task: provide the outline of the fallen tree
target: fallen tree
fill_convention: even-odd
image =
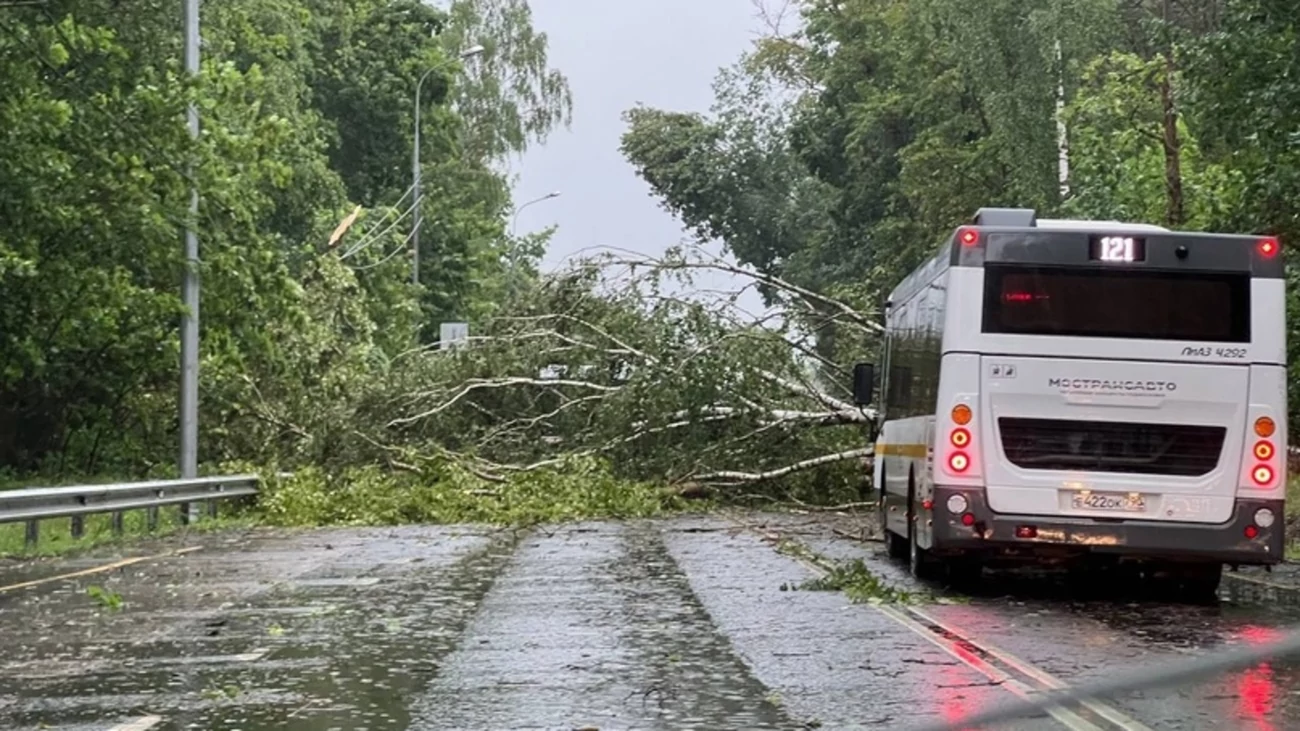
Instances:
[[[860,357],[872,351],[879,327],[871,316],[849,303],[726,263],[698,248],[683,248],[656,259],[609,250],[586,257],[561,272],[544,277],[535,288],[506,307],[459,347],[430,346],[394,358],[385,387],[373,390],[359,423],[374,425],[354,436],[386,453],[392,465],[415,469],[431,460],[454,460],[488,482],[556,466],[575,458],[600,458],[626,479],[661,481],[686,492],[774,482],[788,496],[842,497],[862,482],[871,452],[869,426],[875,413],[853,405],[847,368],[817,349],[811,332],[835,325],[840,349]],[[746,312],[739,303],[742,290],[760,285],[773,306],[763,313]],[[743,283],[723,291],[699,289],[693,282],[702,273],[724,274]]]

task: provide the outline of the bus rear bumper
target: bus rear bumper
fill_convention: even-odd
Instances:
[[[1284,558],[1285,517],[1283,501],[1238,499],[1232,520],[1223,524],[1204,524],[1130,520],[1103,521],[1068,517],[997,514],[989,508],[982,489],[935,486],[932,515],[932,550],[938,553],[975,551],[979,552],[1020,553],[1075,551],[1083,553],[1100,553],[1137,558],[1218,561],[1229,564],[1254,565],[1280,563]],[[1255,524],[1255,513],[1262,508],[1270,509],[1275,517],[1272,526],[1266,527]],[[956,494],[966,498],[967,508],[962,514],[948,511],[948,499]]]

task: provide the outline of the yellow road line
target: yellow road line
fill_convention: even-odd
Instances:
[[[111,727],[106,731],[146,731],[161,723],[164,719],[160,716],[146,716]]]
[[[68,573],[0,587],[0,593],[9,592],[55,582],[104,572],[147,561],[177,556],[201,550],[202,546],[194,546],[161,554],[125,559],[103,565]]]

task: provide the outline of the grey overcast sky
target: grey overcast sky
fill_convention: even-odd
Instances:
[[[558,225],[543,267],[547,271],[581,250],[606,244],[652,255],[680,242],[686,235],[680,223],[663,208],[619,152],[619,139],[624,129],[621,113],[639,103],[676,111],[707,112],[713,100],[711,85],[719,68],[734,63],[752,44],[759,26],[751,0],[531,0],[535,28],[548,35],[550,64],[568,76],[574,99],[572,128],[553,132],[545,145],[537,146],[511,166],[519,177],[514,191],[517,206],[558,189],[560,197],[532,205],[518,213],[517,224],[520,232]],[[709,277],[701,286],[726,286],[719,277]],[[745,300],[746,309],[759,307],[756,296]]]

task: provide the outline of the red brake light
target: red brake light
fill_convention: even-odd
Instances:
[[[968,429],[962,428],[958,428],[953,430],[950,436],[950,440],[953,446],[959,448],[963,448],[969,445],[971,440],[971,435]]]
[[[1252,472],[1252,478],[1260,487],[1267,486],[1273,481],[1274,475],[1272,468],[1267,465],[1257,465]]]
[[[974,515],[970,513],[966,513],[961,516],[961,521],[963,525],[969,527],[973,525],[975,521]]]
[[[969,468],[970,464],[969,456],[962,452],[954,452],[949,456],[948,463],[951,470],[956,473],[963,473]]]
[[[979,233],[977,230],[970,228],[964,228],[960,230],[958,237],[962,245],[967,246],[973,246],[978,243],[980,238]]]
[[[1248,525],[1244,530],[1244,534],[1247,539],[1255,539],[1259,534],[1259,530],[1256,526],[1252,525]]]
[[[1277,254],[1280,249],[1280,244],[1278,239],[1273,237],[1269,237],[1260,240],[1257,247],[1260,254],[1266,258],[1271,258]]]
[[[1274,454],[1274,447],[1270,442],[1264,441],[1259,441],[1254,447],[1254,454],[1257,459],[1263,461],[1270,460]]]

